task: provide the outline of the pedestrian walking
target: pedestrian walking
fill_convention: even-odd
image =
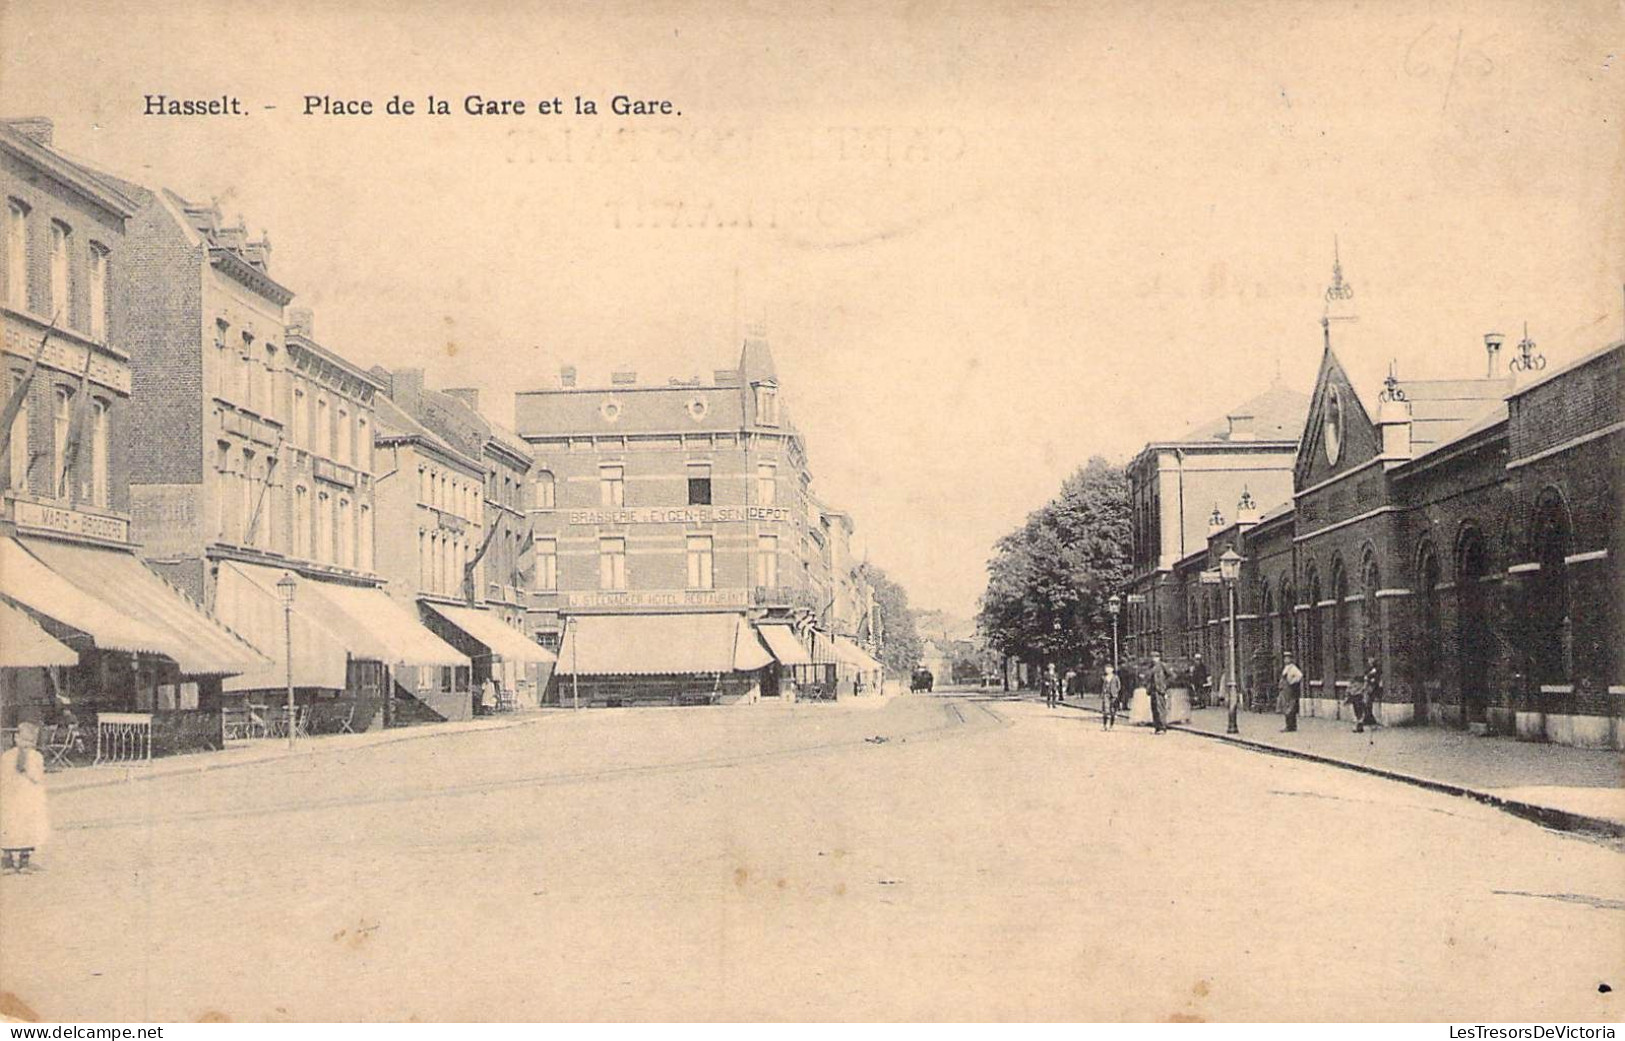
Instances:
[[[1199,707],[1207,707],[1212,704],[1212,681],[1210,672],[1201,654],[1197,653],[1194,658],[1190,673],[1191,689]]]
[[[45,786],[45,759],[38,749],[39,727],[34,722],[23,722],[18,726],[13,747],[0,756],[0,870],[19,872],[37,870],[37,866],[29,862],[32,855],[49,841],[50,830]]]
[[[1122,681],[1108,664],[1104,669],[1102,685],[1102,727],[1106,730],[1114,729],[1118,701],[1121,695]]]
[[[1285,717],[1285,724],[1281,732],[1296,732],[1301,694],[1303,674],[1294,661],[1291,653],[1284,653],[1284,665],[1280,678],[1280,707]]]
[[[1131,699],[1139,687],[1139,675],[1132,662],[1124,662],[1119,670],[1119,676],[1121,683],[1121,691],[1118,707],[1119,711],[1130,712],[1132,720]]]
[[[1159,652],[1153,650],[1149,685],[1150,705],[1155,733],[1160,734],[1167,730],[1167,698],[1172,676],[1170,671],[1163,661]]]
[[[1382,700],[1383,687],[1380,666],[1376,659],[1370,659],[1365,678],[1365,713],[1362,721],[1366,726],[1378,727],[1382,725],[1377,717],[1377,706]]]
[[[1041,683],[1047,707],[1055,708],[1060,700],[1060,681],[1054,664],[1050,663],[1046,667]]]

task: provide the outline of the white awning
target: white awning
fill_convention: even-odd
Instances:
[[[295,686],[343,689],[349,659],[377,661],[389,665],[469,666],[469,659],[423,626],[410,610],[398,604],[379,588],[354,586],[297,575],[292,614],[293,680]],[[278,687],[287,682],[283,612],[276,584],[289,571],[279,568],[229,561],[221,564],[215,605],[222,618],[249,634],[274,658],[274,665],[227,682],[227,690],[248,690]]]
[[[775,658],[784,666],[812,665],[814,661],[790,625],[783,624],[759,624],[757,628],[763,640]]]
[[[22,610],[0,601],[0,668],[21,668],[55,666],[72,666],[78,664],[79,653],[53,638]]]
[[[153,652],[172,658],[184,675],[229,675],[263,667],[269,659],[148,568],[133,553],[118,549],[41,539],[30,539],[13,543],[57,579],[36,590],[31,583],[39,578],[36,568],[25,565],[20,575],[9,569],[21,563],[11,551],[0,565],[9,595],[39,613],[89,634],[100,647]],[[94,601],[102,610],[87,610],[85,600]],[[13,593],[12,583],[27,584]],[[145,633],[129,631],[132,623]],[[77,590],[77,596],[68,596],[68,589]],[[114,615],[117,622],[109,623],[107,615]]]
[[[509,661],[550,664],[556,661],[555,655],[508,625],[494,613],[485,609],[424,602],[424,606],[489,649],[493,655]]]
[[[723,673],[754,670],[770,664],[773,660],[743,616],[729,613],[676,613],[640,615],[586,615],[570,617],[558,657],[559,675],[669,675]]]

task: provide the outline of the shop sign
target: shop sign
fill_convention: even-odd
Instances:
[[[775,522],[789,522],[793,513],[788,507],[766,506],[685,506],[681,507],[649,507],[578,510],[569,511],[569,523],[576,525],[616,525],[709,523],[754,521]]]
[[[693,590],[687,589],[567,592],[561,595],[561,608],[579,610],[600,608],[701,608],[724,607],[743,608],[749,606],[749,590],[741,589]]]
[[[49,506],[29,501],[18,500],[13,502],[14,520],[19,528],[90,538],[110,542],[127,543],[129,539],[128,523],[126,519]]]

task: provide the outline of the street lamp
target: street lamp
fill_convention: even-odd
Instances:
[[[1237,656],[1236,631],[1236,587],[1239,580],[1243,558],[1232,546],[1219,558],[1221,577],[1227,591],[1229,632],[1227,657],[1228,697],[1228,711],[1227,734],[1239,734],[1238,713],[1239,694],[1236,661]]]
[[[1119,665],[1118,658],[1118,619],[1122,606],[1121,598],[1114,593],[1107,602],[1106,606],[1112,622],[1112,661],[1114,673],[1118,670]]]
[[[275,584],[284,608],[284,623],[286,676],[288,744],[290,751],[295,747],[296,736],[295,715],[295,698],[293,672],[291,631],[291,613],[297,587],[297,582],[291,572],[285,572],[282,578]]]
[[[573,711],[578,711],[580,707],[579,698],[579,627],[576,626],[575,638],[571,640],[571,666]],[[564,638],[569,638],[571,628],[576,622],[576,616],[570,615],[564,618]]]

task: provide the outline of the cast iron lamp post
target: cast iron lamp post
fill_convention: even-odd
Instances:
[[[1118,618],[1122,607],[1122,603],[1118,595],[1114,594],[1109,599],[1106,606],[1112,622],[1112,662],[1114,673],[1119,669],[1118,654]]]
[[[1228,696],[1228,709],[1227,734],[1238,734],[1239,685],[1236,662],[1237,652],[1236,629],[1236,587],[1239,579],[1243,558],[1232,546],[1219,558],[1221,577],[1227,591],[1229,632],[1227,660]]]
[[[293,673],[291,627],[291,612],[297,587],[297,583],[290,571],[275,583],[284,608],[285,652],[286,677],[288,745],[290,750],[294,749],[296,740],[295,711],[295,697]]]

